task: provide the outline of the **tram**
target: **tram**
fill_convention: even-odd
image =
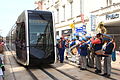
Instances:
[[[13,51],[15,51],[16,54],[15,57],[18,63],[22,64],[26,66],[32,66],[46,64],[50,64],[55,63],[57,59],[56,54],[56,47],[55,36],[54,21],[52,12],[47,11],[31,10],[26,10],[22,12],[22,13],[18,18],[15,25],[12,28],[8,34],[7,39],[8,44]]]

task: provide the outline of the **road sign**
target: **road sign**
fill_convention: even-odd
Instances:
[[[74,28],[75,26],[73,23],[69,25],[71,28]]]
[[[78,27],[77,29],[76,27],[76,32],[82,32],[83,31],[83,27]]]

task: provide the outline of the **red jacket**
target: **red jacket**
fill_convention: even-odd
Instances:
[[[98,38],[94,40],[92,40],[92,44],[101,44],[101,40]]]

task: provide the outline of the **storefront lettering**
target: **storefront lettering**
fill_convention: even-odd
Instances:
[[[114,19],[119,18],[119,14],[107,14],[106,16],[106,20]]]

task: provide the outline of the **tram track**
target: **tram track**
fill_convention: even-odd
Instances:
[[[75,78],[75,77],[70,76],[70,75],[65,73],[62,71],[61,71],[50,65],[49,64],[49,68],[38,67],[40,68],[38,69],[27,69],[27,70],[29,73],[33,78],[33,80],[80,80]]]
[[[66,79],[64,80],[80,80],[76,78],[75,77],[70,75],[71,74],[68,74],[63,71],[56,68],[55,66],[51,65],[49,66],[52,68],[50,68],[53,72],[54,70],[56,74],[59,73],[57,74],[62,74],[61,77],[63,76],[64,78],[66,75]],[[43,71],[51,73],[51,72],[45,69],[43,69]],[[60,78],[58,79],[55,80],[62,80]],[[60,76],[56,77],[58,78]],[[55,75],[55,74],[54,73],[54,75]]]

